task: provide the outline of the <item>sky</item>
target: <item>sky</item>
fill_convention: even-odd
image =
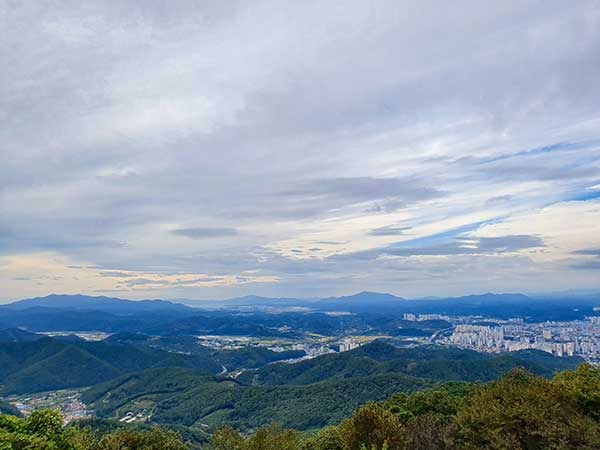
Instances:
[[[124,297],[214,299],[251,294],[270,296],[322,297],[370,290],[410,297],[458,295],[481,292],[545,292],[572,289],[600,289],[600,4],[596,1],[411,2],[397,1],[127,1],[5,1],[0,5],[0,302],[58,292]]]

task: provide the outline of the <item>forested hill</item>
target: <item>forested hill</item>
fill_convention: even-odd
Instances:
[[[369,376],[384,374],[401,374],[438,381],[489,381],[516,367],[523,367],[536,374],[550,376],[557,370],[572,369],[584,361],[580,357],[559,358],[540,351],[524,351],[494,355],[448,347],[434,346],[422,346],[410,348],[400,348],[377,341],[348,352],[327,355],[293,364],[272,364],[254,371],[246,371],[239,376],[237,380],[247,384],[264,385],[307,384],[332,379]]]
[[[228,424],[243,430],[250,430],[274,422],[300,430],[314,429],[337,423],[367,401],[380,401],[399,391],[408,393],[436,386],[447,381],[486,381],[496,379],[513,368],[524,367],[540,375],[551,376],[555,371],[575,367],[582,361],[578,358],[559,358],[538,352],[525,352],[512,355],[488,355],[460,349],[433,346],[402,349],[380,342],[375,342],[352,351],[327,355],[294,364],[276,363],[254,371],[245,371],[236,378],[207,376],[183,369],[157,369],[124,376],[92,388],[82,397],[101,417],[120,418],[128,411],[152,410],[152,421],[166,425],[201,426],[213,429],[220,425]]]
[[[282,450],[535,450],[591,450],[600,448],[600,371],[582,363],[575,371],[559,372],[551,381],[517,368],[504,376],[500,380],[481,385],[449,384],[410,395],[399,393],[380,403],[371,403],[359,409],[337,426],[329,427],[309,436],[295,431],[272,425],[246,437],[229,428],[222,428],[213,434],[211,442],[206,448],[210,450],[252,450],[259,449]]]
[[[274,352],[263,348],[226,351],[220,352],[196,345],[197,349],[194,354],[175,353],[145,345],[134,345],[113,340],[106,342],[88,342],[81,340],[69,340],[43,337],[34,341],[18,342],[0,342],[0,394],[25,393],[67,388],[89,386],[106,381],[127,373],[158,367],[184,367],[210,374],[216,374],[222,371],[224,366],[230,369],[253,368],[281,359],[301,356],[303,352]]]
[[[187,369],[154,369],[124,376],[92,388],[83,395],[82,399],[92,407],[100,417],[120,418],[130,411],[135,413],[145,410],[152,410],[152,422],[170,426],[182,426],[212,430],[223,425],[231,425],[238,429],[249,431],[273,422],[301,430],[314,429],[337,423],[358,407],[372,400],[382,400],[399,391],[412,392],[433,386],[432,382],[424,379],[400,375],[379,375],[327,381],[301,386],[247,386],[230,379],[205,376]]]
[[[559,372],[550,380],[536,376],[522,369],[515,369],[498,380],[484,384],[449,383],[408,395],[398,392],[377,403],[371,402],[348,415],[337,425],[306,433],[272,424],[243,435],[230,427],[221,427],[208,434],[202,422],[192,425],[200,433],[195,436],[180,426],[181,436],[157,427],[116,425],[105,421],[88,421],[63,427],[61,418],[55,411],[36,411],[25,420],[0,414],[0,442],[7,448],[28,448],[72,450],[115,450],[119,449],[144,450],[299,450],[504,450],[591,450],[600,448],[600,370],[583,363],[574,371]],[[169,387],[172,393],[198,377],[180,368],[178,381]],[[160,373],[155,371],[144,380],[150,383],[146,390],[161,388]],[[125,393],[136,381],[130,378],[120,380],[123,386],[120,393]],[[273,415],[273,409],[251,411],[256,416]],[[327,407],[327,397],[315,401],[315,407]],[[293,407],[300,403],[296,399],[282,399],[291,401]]]

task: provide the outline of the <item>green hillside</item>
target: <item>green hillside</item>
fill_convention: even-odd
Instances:
[[[516,369],[505,375],[499,380],[479,385],[450,384],[407,396],[399,393],[380,403],[370,403],[359,409],[337,426],[326,428],[309,435],[274,425],[263,428],[247,437],[227,426],[215,431],[207,450],[457,450],[590,450],[600,448],[600,371],[582,363],[576,370],[558,373],[550,380],[534,375],[522,369]]]
[[[272,364],[257,370],[244,372],[237,379],[247,384],[266,385],[309,384],[331,379],[370,376],[380,374],[400,374],[440,381],[489,381],[516,367],[524,367],[536,374],[550,376],[557,370],[573,369],[583,361],[579,358],[558,358],[543,352],[531,351],[497,355],[482,354],[473,351],[437,346],[423,346],[411,348],[398,348],[382,342],[374,342],[357,349],[343,353],[326,355],[294,364]]]
[[[273,352],[267,349],[255,348],[226,351],[216,351],[202,348],[195,354],[184,354],[144,345],[137,345],[118,343],[71,341],[49,338],[45,338],[32,342],[8,342],[0,343],[0,394],[23,393],[87,386],[107,381],[124,374],[159,367],[183,367],[211,374],[220,373],[225,365],[229,370],[258,367],[269,362],[299,356],[303,354],[299,352]]]
[[[247,387],[231,381],[220,382],[185,369],[156,369],[119,379],[89,391],[87,396],[98,396],[98,403],[118,404],[127,409],[135,398],[163,396],[157,408],[157,421],[170,419],[188,424],[196,420],[190,427],[168,425],[182,434],[149,425],[124,425],[115,421],[93,420],[62,427],[62,418],[54,411],[37,411],[25,419],[0,414],[0,443],[3,448],[84,450],[183,450],[187,449],[218,450],[504,450],[591,450],[600,448],[600,370],[583,363],[576,370],[557,373],[551,380],[534,375],[522,369],[515,369],[498,380],[482,384],[448,383],[409,394],[397,392],[380,402],[370,402],[345,416],[335,415],[336,425],[322,428],[322,421],[302,422],[300,414],[306,412],[315,417],[323,413],[342,410],[346,405],[339,403],[336,410],[332,400],[340,401],[338,386],[347,386],[346,401],[352,401],[356,392],[350,386],[359,385],[375,390],[388,384],[390,380],[376,377],[346,379],[344,384],[320,383],[308,386]],[[217,428],[208,434],[204,425],[219,414],[240,428],[252,418],[269,425],[243,434],[229,426]],[[291,419],[282,426],[273,423],[284,410]],[[318,427],[314,432],[306,433],[285,426]],[[206,410],[205,400],[221,405],[221,409]],[[175,406],[187,409],[193,414],[190,418]],[[277,396],[267,397],[266,390],[276,392]],[[402,386],[404,390],[416,387],[410,384]],[[241,408],[238,414],[233,413],[233,407]],[[261,397],[269,400],[261,404]]]
[[[67,346],[57,353],[25,367],[7,376],[2,383],[4,391],[8,393],[18,393],[44,391],[66,387],[77,387],[95,384],[116,376],[120,373],[119,369],[83,350],[72,346]]]
[[[300,429],[318,428],[338,422],[359,406],[370,400],[383,400],[398,391],[410,392],[432,386],[430,381],[401,375],[388,374],[340,380],[334,380],[303,386],[245,386],[231,379],[219,379],[203,375],[184,369],[154,369],[124,377],[90,388],[81,399],[91,405],[98,415],[106,417],[120,417],[129,411],[153,409],[152,420],[157,423],[172,425],[176,424],[191,427],[213,427],[224,424],[230,424],[236,428],[248,430],[275,421],[289,427]]]
[[[242,430],[250,430],[274,422],[299,430],[315,429],[338,423],[358,407],[370,401],[381,401],[396,392],[408,393],[436,386],[449,381],[486,381],[495,379],[516,367],[524,367],[545,377],[560,369],[576,366],[580,359],[563,359],[532,352],[513,355],[486,355],[474,352],[436,346],[401,349],[384,343],[376,342],[349,352],[328,355],[294,364],[272,364],[257,370],[244,372],[237,379],[208,376],[184,369],[156,369],[121,377],[91,388],[84,394],[83,399],[102,417],[121,418],[128,412],[150,411],[152,422],[168,425],[180,425],[199,430],[212,429],[220,425],[227,424]]]

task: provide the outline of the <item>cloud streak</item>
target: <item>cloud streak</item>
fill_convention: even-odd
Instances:
[[[183,236],[188,238],[195,239],[215,238],[222,237],[235,236],[239,233],[236,229],[232,228],[210,228],[199,227],[195,228],[182,228],[169,231],[175,235],[179,236]]]

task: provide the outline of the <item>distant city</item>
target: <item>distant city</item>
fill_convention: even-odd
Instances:
[[[451,332],[445,333],[440,333],[435,342],[483,352],[497,352],[526,350],[531,349],[544,351],[560,357],[578,355],[591,364],[600,364],[600,316],[594,316],[581,320],[559,322],[549,321],[538,323],[526,323],[520,317],[506,320],[492,319],[486,319],[474,316],[466,317],[441,317],[437,320],[445,320],[455,325]]]

